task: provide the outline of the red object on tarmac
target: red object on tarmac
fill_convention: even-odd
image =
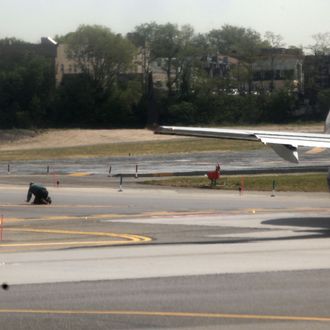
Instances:
[[[220,173],[216,171],[210,171],[212,172],[207,172],[208,179],[212,180],[216,180],[219,179],[220,175]]]
[[[217,164],[215,171],[213,171],[207,172],[208,179],[212,181],[210,182],[215,185],[216,184],[216,180],[220,178],[221,174],[220,173],[220,166],[221,165]]]

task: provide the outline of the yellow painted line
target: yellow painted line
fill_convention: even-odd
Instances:
[[[324,322],[330,322],[330,317],[308,316],[296,316],[274,315],[243,314],[208,313],[180,312],[170,312],[148,311],[112,310],[63,310],[21,309],[0,309],[0,313],[4,314],[7,313],[36,314],[52,314],[75,315],[112,315],[135,316],[167,317],[203,318],[232,319],[266,320],[273,321],[293,321]]]
[[[83,216],[69,216],[63,215],[65,216],[58,215],[52,216],[48,216],[36,218],[5,218],[5,223],[15,222],[30,221],[53,221],[76,220],[82,221],[87,220],[100,220],[104,219],[107,220],[123,218],[125,219],[130,218],[152,217],[183,216],[204,215],[208,215],[219,214],[215,211],[211,210],[209,211],[186,211],[182,212],[170,211],[163,211],[145,212],[134,214],[120,214],[116,213],[106,214],[94,214]],[[90,208],[99,208],[99,206],[93,207]],[[105,207],[109,206],[102,206]]]
[[[79,177],[90,176],[91,174],[92,173],[84,172],[74,172],[69,174],[68,175],[68,176],[75,177]]]
[[[44,233],[62,234],[75,235],[97,236],[106,237],[124,238],[128,240],[135,241],[149,241],[152,239],[151,238],[144,236],[128,234],[121,234],[102,232],[87,232],[79,231],[57,230],[49,229],[17,228],[8,228],[7,231],[31,232]]]
[[[220,212],[216,210],[202,211],[185,211],[181,212],[171,211],[167,211],[145,212],[133,214],[120,214],[116,213],[106,214],[92,214],[84,216],[63,216],[59,215],[49,216],[34,218],[21,218],[9,217],[4,219],[5,224],[7,223],[29,221],[60,221],[79,220],[77,221],[99,220],[126,219],[131,218],[137,220],[142,217],[175,217],[186,216],[209,215],[235,215],[249,213],[279,213],[283,212],[283,209],[259,208],[252,209],[251,207],[246,209],[234,210]],[[312,212],[329,213],[330,208],[305,208],[301,207],[303,208],[285,209],[285,212],[293,213],[298,212]],[[99,208],[99,206],[94,206],[91,208]],[[100,206],[103,207],[109,207],[107,206]]]
[[[56,242],[16,243],[1,243],[0,247],[31,247],[52,246],[77,245],[81,246],[90,245],[118,245],[123,244],[144,243],[148,242],[152,240],[152,238],[145,236],[129,234],[104,233],[100,232],[89,232],[75,231],[61,230],[24,228],[7,228],[6,231],[19,232],[30,232],[41,233],[56,234],[73,235],[94,236],[105,237],[118,238],[122,240],[114,241],[72,241]]]
[[[75,220],[84,221],[89,220],[110,219],[118,218],[127,217],[127,215],[117,214],[111,213],[113,214],[93,214],[85,216],[62,216],[58,215],[54,216],[48,216],[36,218],[19,218],[9,217],[4,219],[5,224],[8,223],[16,222],[31,221],[58,221]]]
[[[72,242],[68,241],[70,242],[55,242],[35,243],[16,243],[0,244],[0,247],[12,248],[13,247],[17,248],[18,247],[34,247],[53,246],[78,246],[99,245],[114,245],[129,244],[136,243],[138,242],[120,241],[87,241],[81,242],[83,241]],[[3,252],[5,251],[0,251]]]

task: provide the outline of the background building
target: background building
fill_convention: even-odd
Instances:
[[[304,81],[303,66],[303,52],[299,49],[269,48],[261,50],[260,54],[252,64],[253,82],[253,89],[260,91],[270,91],[287,88],[299,93],[303,92]]]

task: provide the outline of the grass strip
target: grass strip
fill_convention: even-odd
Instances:
[[[9,150],[2,150],[0,154],[0,161],[34,160],[80,158],[104,157],[119,156],[127,156],[158,155],[172,153],[184,153],[210,151],[234,151],[253,150],[263,148],[263,144],[254,142],[229,140],[209,139],[199,139],[194,138],[190,139],[185,139],[131,143],[115,143],[86,146],[57,148],[33,149]]]
[[[327,174],[322,174],[306,173],[304,174],[280,175],[257,175],[235,176],[227,176],[219,179],[216,186],[210,186],[210,180],[206,177],[176,177],[167,179],[163,179],[144,181],[143,184],[155,185],[173,187],[197,188],[208,189],[234,190],[238,191],[240,187],[247,191],[273,191],[273,184],[275,184],[275,190],[278,191],[314,192],[328,192],[327,179]]]

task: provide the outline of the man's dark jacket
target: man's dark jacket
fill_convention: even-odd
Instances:
[[[48,197],[48,193],[47,189],[43,186],[38,184],[33,184],[35,183],[31,184],[30,185],[27,196],[27,202],[29,202],[31,200],[32,194],[38,199],[45,199]]]

